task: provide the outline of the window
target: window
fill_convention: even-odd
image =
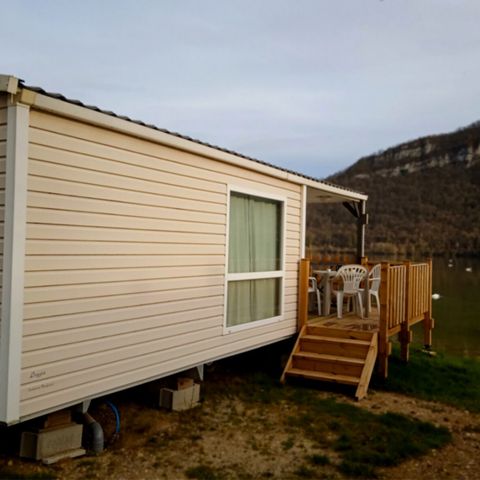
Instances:
[[[230,197],[228,249],[226,326],[229,328],[263,320],[273,319],[282,315],[283,261],[283,201],[235,191],[230,191]]]

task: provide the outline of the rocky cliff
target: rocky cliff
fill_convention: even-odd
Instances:
[[[417,256],[428,254],[446,254],[451,255],[480,254],[480,121],[451,133],[423,137],[362,158],[350,167],[328,179],[336,183],[368,193],[369,197],[368,208],[371,222],[367,228],[367,251],[371,252]],[[352,218],[346,213],[334,212],[333,207],[322,206],[310,208],[309,238],[312,243],[325,244],[332,248],[353,248],[354,234],[352,227]],[[330,219],[334,214],[335,222]],[[339,235],[339,231],[348,233]]]

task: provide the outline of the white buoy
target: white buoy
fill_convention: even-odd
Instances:
[[[435,293],[433,294],[432,295],[432,299],[435,300],[441,299],[439,298],[441,297],[440,294],[436,293]]]

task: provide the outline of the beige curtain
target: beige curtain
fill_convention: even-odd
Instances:
[[[249,273],[276,271],[281,268],[281,203],[270,200],[232,192],[230,202],[229,249],[229,273]],[[281,280],[277,278],[268,278],[237,281],[228,281],[227,327],[273,317],[280,313],[280,296]]]

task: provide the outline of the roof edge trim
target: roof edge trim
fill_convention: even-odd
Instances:
[[[20,80],[17,78],[13,76],[9,75],[0,75],[0,92],[4,92],[12,94],[16,95],[15,94],[17,93]]]
[[[343,198],[358,201],[367,200],[368,196],[364,194],[348,190],[338,186],[320,181],[316,181],[270,165],[256,162],[216,148],[212,146],[207,145],[144,125],[132,121],[81,105],[76,104],[44,94],[36,91],[35,97],[32,102],[32,107],[45,111],[123,133],[185,151],[261,173],[293,183],[307,186],[331,193]],[[29,90],[28,85],[22,89]]]

